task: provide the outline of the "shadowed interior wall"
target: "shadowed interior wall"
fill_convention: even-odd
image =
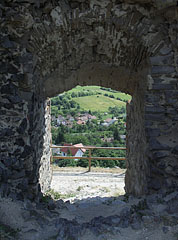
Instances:
[[[50,123],[48,98],[79,85],[97,85],[107,87],[131,94],[133,99],[128,107],[127,142],[127,159],[126,192],[139,195],[156,191],[166,191],[177,186],[178,178],[178,166],[177,162],[178,150],[178,80],[178,55],[177,51],[178,39],[177,10],[176,1],[131,1],[108,1],[87,0],[55,1],[19,1],[13,0],[0,3],[0,13],[1,17],[0,26],[0,54],[1,58],[0,69],[0,149],[0,165],[1,195],[22,198],[38,198],[40,191],[45,191],[49,188],[51,176],[49,164],[50,158],[50,150],[49,145],[51,138],[49,133]]]

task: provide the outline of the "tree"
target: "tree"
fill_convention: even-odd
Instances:
[[[88,167],[88,160],[86,159],[79,159],[77,162],[77,166],[84,167]]]
[[[64,135],[65,131],[65,127],[61,124],[57,131],[57,135],[55,140],[55,144],[60,144],[64,142],[65,142],[65,136]]]
[[[120,140],[120,137],[119,132],[117,126],[114,130],[113,134],[114,140]]]
[[[78,162],[73,159],[63,159],[57,162],[56,160],[57,165],[60,167],[69,167],[70,166],[75,167],[77,163]]]
[[[65,141],[64,134],[64,133],[59,131],[57,135],[55,144],[60,144],[64,142]]]
[[[71,97],[73,98],[77,97],[77,94],[74,92],[72,92]]]
[[[77,103],[73,100],[70,101],[70,106],[71,108],[75,108],[76,104]]]
[[[77,111],[73,110],[71,111],[70,112],[71,116],[75,117],[76,113],[76,112]]]
[[[54,143],[56,143],[57,135],[58,133],[56,128],[52,127],[51,129],[52,137],[52,143],[56,144]]]

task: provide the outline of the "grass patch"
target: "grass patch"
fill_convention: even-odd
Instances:
[[[79,186],[77,189],[77,191],[81,191],[83,188],[83,186]]]
[[[78,103],[83,110],[88,111],[88,110],[92,111],[107,112],[109,107],[114,107],[116,106],[121,107],[126,105],[126,103],[115,99],[114,98],[110,98],[102,95],[94,95],[92,96],[86,96],[77,98],[73,98],[74,101]]]
[[[48,191],[44,194],[44,195],[42,199],[43,202],[48,202],[51,198],[55,200],[63,199],[72,198],[70,197],[75,197],[76,195],[77,194],[72,192],[64,194],[63,194],[59,192],[57,192],[52,189]]]

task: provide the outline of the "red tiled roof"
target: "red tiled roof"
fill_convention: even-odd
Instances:
[[[81,143],[73,145],[76,147],[80,147],[80,149],[84,152],[82,153],[86,152],[86,149],[81,148],[83,147],[83,144]]]
[[[85,121],[78,120],[77,123],[77,124],[81,125],[85,124]]]
[[[104,121],[108,122],[112,121],[112,118],[109,118]]]
[[[64,144],[64,146],[73,146],[73,148],[61,148],[61,152],[67,153],[71,153],[73,157],[74,156],[75,156],[79,149],[84,153],[86,150],[87,149],[82,149],[83,145],[84,144],[80,143],[78,144],[73,145],[71,144]],[[79,147],[81,148],[76,148]]]
[[[97,117],[96,116],[92,116],[89,118],[93,119],[97,119]]]

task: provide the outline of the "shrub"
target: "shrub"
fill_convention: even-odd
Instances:
[[[77,161],[74,159],[61,159],[63,160],[59,160],[58,163],[56,160],[56,164],[60,167],[69,167],[69,166],[73,167],[77,166]]]

